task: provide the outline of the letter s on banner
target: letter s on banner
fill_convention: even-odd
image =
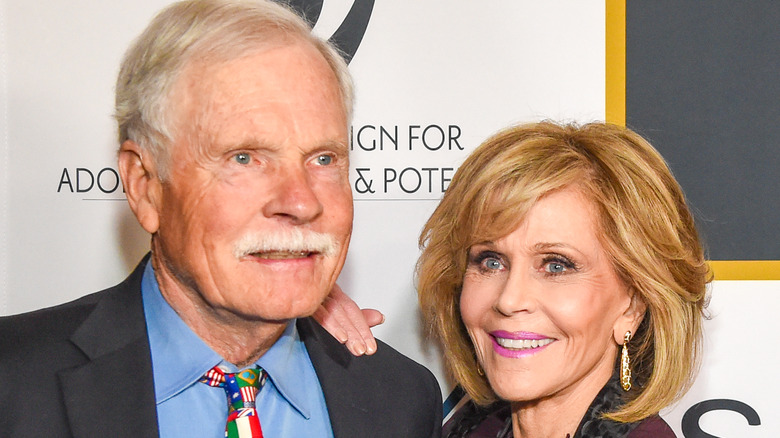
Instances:
[[[751,407],[743,402],[727,399],[714,399],[704,401],[696,404],[687,410],[682,419],[682,432],[685,438],[720,438],[715,435],[712,435],[701,430],[699,423],[700,418],[707,412],[718,410],[727,410],[737,412],[747,419],[749,425],[753,426],[760,425],[760,419],[757,412]]]

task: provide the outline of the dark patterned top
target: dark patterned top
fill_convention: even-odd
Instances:
[[[616,411],[624,402],[621,397],[621,390],[618,378],[614,376],[602,389],[591,404],[581,421],[573,437],[568,436],[565,438],[676,438],[675,434],[664,420],[655,415],[635,423],[621,423],[602,418],[601,413]],[[513,438],[510,403],[504,402],[498,402],[486,407],[481,407],[469,401],[444,425],[443,438]]]

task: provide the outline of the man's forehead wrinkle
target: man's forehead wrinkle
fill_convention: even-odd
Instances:
[[[302,151],[333,149],[333,150],[347,152],[349,148],[346,130],[342,132],[333,132],[330,138],[310,138],[307,133],[309,125],[297,117],[291,117],[287,123],[275,119],[273,114],[265,116],[262,111],[255,111],[251,108],[238,108],[207,112],[210,108],[205,108],[197,122],[198,141],[205,147],[210,145],[221,151],[238,148],[257,149],[262,149],[270,151],[277,151],[283,148],[293,147]]]
[[[207,136],[208,130],[206,125],[209,119],[208,114],[212,111],[213,101],[207,97],[210,93],[211,83],[205,79],[204,72],[195,68],[191,63],[186,66],[169,94],[176,117],[175,123],[177,139],[175,143],[188,146],[184,149],[174,152],[188,154],[191,160],[203,152],[201,145],[208,144],[210,140]]]
[[[237,98],[241,91],[228,89],[213,85],[202,91],[191,111],[193,115],[193,129],[197,134],[198,141],[203,145],[220,144],[224,146],[241,144],[260,143],[263,139],[258,139],[253,136],[247,136],[246,133],[256,131],[265,123],[259,116],[258,108],[262,108],[262,102],[258,101],[256,105],[245,106]],[[238,135],[233,131],[239,131]]]
[[[241,71],[236,69],[245,57],[208,64],[198,60],[190,62],[182,76],[184,94],[188,95],[181,100],[191,106],[183,122],[189,124],[197,134],[199,142],[209,144],[218,140],[237,144],[246,140],[234,137],[244,136],[250,127],[261,135],[267,130],[278,135],[283,124],[287,124],[284,134],[285,139],[269,139],[276,142],[284,141],[291,145],[292,137],[296,137],[298,142],[305,139],[310,127],[301,113],[308,103],[295,100],[296,93],[291,90],[290,96],[264,92],[276,80],[273,76],[267,79],[268,84],[262,84],[266,79],[249,76],[245,78]],[[302,87],[312,89],[311,84],[318,84],[314,93],[320,96],[310,96],[306,99],[324,99],[332,101],[334,106],[341,109],[341,102],[337,87],[331,86],[336,84],[335,74],[327,67],[325,76],[304,74],[300,83]],[[244,79],[257,82],[257,87],[237,87],[235,81]],[[348,142],[346,133],[334,133],[338,138],[328,140],[344,143]],[[293,60],[306,64],[307,55]],[[319,147],[324,145],[310,144],[306,147]],[[289,48],[294,51],[294,45],[284,45]],[[232,134],[230,130],[245,131]],[[256,55],[264,51],[258,51],[248,56]],[[322,141],[322,139],[310,139],[314,141]],[[318,53],[314,53],[318,57],[322,56]],[[265,50],[274,50],[270,47]],[[262,124],[268,124],[267,128]]]

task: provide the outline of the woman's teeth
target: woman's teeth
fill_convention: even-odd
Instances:
[[[502,338],[496,337],[496,342],[501,346],[508,349],[518,350],[535,348],[544,346],[550,344],[554,340],[549,338],[536,340],[522,339],[514,339]]]

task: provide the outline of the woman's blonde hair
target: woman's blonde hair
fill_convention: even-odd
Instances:
[[[630,344],[635,389],[627,394],[627,403],[607,416],[617,421],[633,422],[654,414],[680,397],[690,386],[698,368],[703,312],[706,305],[706,283],[712,280],[699,237],[682,191],[660,154],[643,138],[625,127],[593,122],[582,127],[543,122],[511,127],[490,138],[470,155],[456,173],[440,204],[424,227],[420,239],[423,250],[417,266],[419,299],[423,315],[433,335],[441,342],[449,367],[455,378],[478,404],[486,404],[497,399],[486,378],[479,374],[475,351],[461,319],[459,304],[468,251],[474,243],[499,239],[514,230],[537,200],[550,192],[575,186],[593,203],[599,216],[600,238],[616,272],[638,299],[647,304],[646,314]]]

